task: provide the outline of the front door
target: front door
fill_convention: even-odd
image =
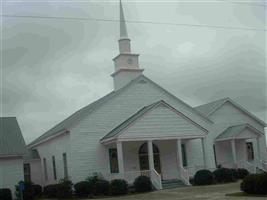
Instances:
[[[149,161],[148,154],[147,143],[143,143],[139,149],[139,157],[140,169],[141,171],[148,170],[149,170]],[[161,169],[160,156],[159,150],[157,146],[153,144],[153,149],[154,165],[155,169],[159,174],[161,173]]]

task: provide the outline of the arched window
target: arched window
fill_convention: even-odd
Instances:
[[[148,147],[147,143],[145,143],[141,145],[139,149],[139,155],[142,154],[148,154]],[[159,154],[159,151],[158,147],[154,144],[153,145],[153,154]]]
[[[148,152],[148,145],[147,143],[143,143],[140,147],[138,152],[139,156],[140,169],[141,171],[145,170],[149,170]],[[160,152],[158,147],[154,144],[153,145],[153,152],[154,162],[154,166],[157,172],[160,173],[161,171],[160,156]]]

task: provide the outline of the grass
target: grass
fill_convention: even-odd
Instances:
[[[267,197],[267,195],[252,194],[248,194],[244,192],[236,192],[234,193],[226,194],[226,196],[237,197]]]

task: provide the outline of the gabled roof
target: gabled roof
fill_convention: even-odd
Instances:
[[[156,107],[162,104],[163,105],[167,106],[167,107],[171,108],[177,112],[180,113],[179,111],[178,111],[174,108],[165,102],[166,101],[160,100],[162,101],[159,101],[144,107],[138,111],[126,120],[112,130],[99,141],[103,141],[110,138],[114,138],[117,136],[125,129],[131,124],[137,120],[141,117],[146,113]],[[194,122],[192,122],[196,125],[201,129],[206,132],[208,132],[207,130],[198,124]],[[186,116],[183,117],[187,118]]]
[[[238,139],[238,136],[246,129],[248,129],[255,133],[259,135],[263,135],[265,134],[261,132],[252,126],[248,124],[239,124],[241,125],[237,125],[229,127],[223,131],[220,135],[216,137],[215,141],[229,140],[232,139]]]
[[[82,108],[64,120],[59,123],[39,137],[29,144],[28,145],[28,146],[32,146],[52,136],[64,131],[70,127],[75,121],[81,117],[84,113],[88,113],[88,114],[92,112],[105,101],[112,97],[115,93],[116,92],[112,92],[108,94],[94,102]]]
[[[240,105],[232,100],[233,99],[228,98],[224,98],[222,99],[221,99],[205,104],[196,107],[194,108],[205,116],[208,117],[226,103],[228,102],[230,103],[237,108],[264,126],[266,126],[266,123],[262,120],[257,117]]]
[[[27,146],[32,147],[45,140],[53,136],[65,131],[75,122],[80,119],[85,114],[89,114],[93,112],[93,111],[97,109],[106,102],[118,95],[128,88],[133,84],[138,82],[142,80],[144,80],[151,83],[169,95],[173,97],[177,100],[182,104],[189,108],[191,112],[197,115],[205,121],[209,123],[212,123],[212,121],[204,116],[196,110],[187,104],[182,101],[172,94],[148,78],[143,75],[140,75],[135,79],[130,82],[125,86],[119,89],[120,90],[113,91],[105,96],[94,102],[82,108],[52,128],[36,139]]]
[[[22,155],[26,153],[26,147],[25,142],[23,137],[18,123],[16,118],[14,117],[0,117],[0,156]]]

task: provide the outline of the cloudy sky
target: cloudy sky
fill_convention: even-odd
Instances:
[[[266,14],[265,1],[229,1],[225,0],[171,1],[145,1],[123,0],[126,20],[135,21],[151,21],[157,24],[139,23],[128,23],[128,32],[132,42],[132,48],[135,53],[140,53],[140,64],[145,70],[144,74],[189,104],[194,106],[225,97],[230,97],[260,118],[266,121],[267,117],[267,109],[266,32],[261,30],[267,29],[265,22]],[[1,82],[2,116],[16,116],[18,120],[27,143],[31,141],[62,120],[80,108],[96,100],[113,89],[111,74],[114,70],[112,60],[118,53],[119,23],[114,21],[78,20],[64,19],[9,17],[3,17],[2,47],[2,78]],[[45,16],[75,18],[88,18],[117,20],[119,16],[118,1],[42,1],[37,2],[31,1],[4,1],[2,10],[4,15]],[[169,25],[165,23],[210,25],[206,27],[199,27],[183,25]],[[241,29],[227,29],[215,28],[210,26],[236,27]],[[241,28],[250,28],[256,30],[245,30]]]

